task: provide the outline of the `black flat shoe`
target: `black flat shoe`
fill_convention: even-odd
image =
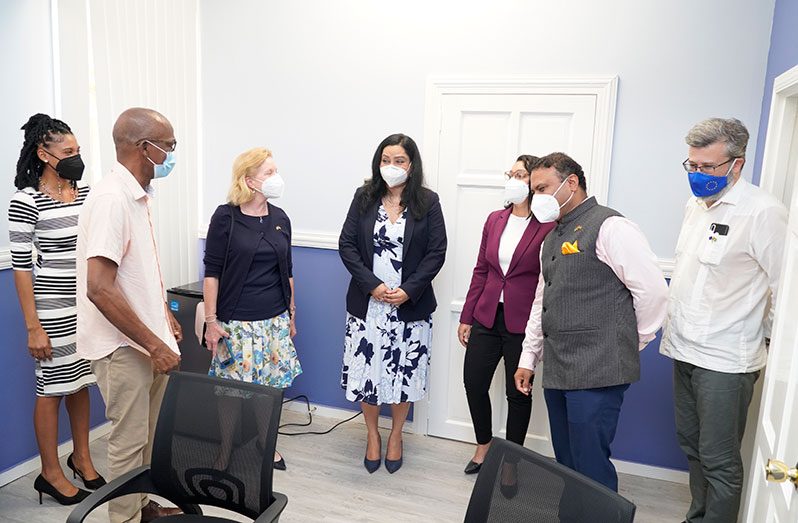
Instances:
[[[39,504],[42,505],[42,494],[47,494],[55,499],[60,505],[74,505],[79,503],[89,496],[90,492],[79,488],[76,494],[72,496],[66,496],[59,491],[40,474],[36,478],[34,482],[34,488],[39,494]]]
[[[364,466],[369,473],[372,474],[380,468],[381,463],[381,459],[374,460],[370,460],[365,457],[363,461]]]
[[[468,475],[475,474],[479,473],[480,469],[481,469],[482,463],[477,463],[472,460],[465,466],[464,473]]]
[[[87,489],[94,490],[98,489],[106,484],[106,480],[98,473],[98,477],[94,479],[90,480],[86,479],[83,474],[75,465],[73,461],[73,455],[69,454],[67,461],[67,465],[73,472],[73,480],[78,476],[80,477],[84,485]]]

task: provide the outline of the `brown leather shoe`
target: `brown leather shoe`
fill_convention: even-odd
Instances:
[[[164,507],[154,501],[150,500],[148,504],[141,509],[141,523],[149,523],[160,517],[182,514],[180,509],[172,507]]]

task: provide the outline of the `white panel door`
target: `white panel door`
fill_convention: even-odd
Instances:
[[[786,204],[790,213],[785,248],[783,273],[777,299],[777,306],[767,367],[765,371],[762,398],[758,411],[755,441],[746,481],[741,520],[750,523],[769,522],[798,522],[798,483],[794,486],[788,481],[781,484],[766,482],[764,468],[770,458],[782,461],[789,467],[798,468],[798,414],[795,406],[798,401],[798,385],[795,378],[798,374],[798,318],[798,189],[795,179],[798,174],[798,65],[775,79],[765,147],[760,185]]]
[[[790,213],[783,278],[778,295],[776,316],[768,363],[765,373],[763,399],[757,431],[753,462],[749,480],[749,500],[745,520],[750,523],[767,522],[798,522],[798,481],[794,484],[789,481],[780,484],[768,483],[765,479],[764,468],[770,458],[785,462],[789,467],[798,468],[798,413],[795,408],[798,401],[798,325],[796,319],[798,315],[798,192],[794,192]]]
[[[798,308],[798,195],[794,180],[798,173],[798,118],[795,113],[798,108],[798,74],[787,113],[791,121],[785,126],[793,140],[788,140],[788,146],[772,152],[777,157],[768,160],[780,161],[786,169],[778,173],[779,183],[774,179],[767,180],[770,189],[783,188],[774,192],[788,202],[790,212],[781,285],[778,292],[776,315],[767,367],[765,371],[763,393],[752,461],[749,471],[744,521],[754,523],[765,521],[777,523],[798,522],[798,479],[781,483],[768,483],[764,471],[769,459],[782,460],[789,468],[798,469],[798,388]],[[767,138],[771,141],[771,128]]]
[[[439,105],[432,106],[438,129],[428,128],[435,135],[425,143],[435,149],[425,151],[432,160],[429,170],[440,196],[446,219],[449,244],[446,264],[434,283],[439,304],[435,317],[428,411],[428,433],[435,436],[474,442],[473,430],[462,379],[464,351],[457,340],[456,329],[475,263],[485,219],[490,212],[502,207],[503,174],[520,154],[544,155],[558,150],[570,154],[586,169],[589,184],[591,178],[589,170],[597,157],[608,158],[612,140],[598,139],[596,128],[606,128],[604,99],[590,93],[563,94],[555,93],[455,93],[438,96]],[[526,445],[551,455],[548,422],[540,384],[537,379],[533,392],[533,413]],[[501,362],[491,389],[494,434],[503,437],[505,432],[506,406],[503,366]],[[598,198],[606,202],[606,194],[599,193]]]

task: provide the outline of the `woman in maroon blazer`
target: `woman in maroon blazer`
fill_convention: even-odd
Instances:
[[[503,358],[506,377],[506,394],[509,406],[506,429],[507,440],[523,445],[531,414],[531,397],[520,393],[515,389],[513,375],[518,366],[525,329],[532,305],[540,271],[539,253],[542,240],[555,224],[540,224],[531,213],[530,171],[537,157],[521,155],[507,174],[504,196],[507,206],[490,214],[485,223],[478,257],[460,319],[458,338],[466,350],[464,365],[464,382],[478,446],[472,459],[465,468],[465,474],[473,474],[479,471],[492,439],[491,406],[488,391],[499,360]]]

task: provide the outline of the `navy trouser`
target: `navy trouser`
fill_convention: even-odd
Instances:
[[[544,389],[544,396],[546,401],[553,445],[557,461],[562,464],[600,483],[617,492],[618,488],[617,474],[613,465],[610,461],[610,446],[615,436],[623,396],[629,385],[625,384],[609,387],[574,390]]]

